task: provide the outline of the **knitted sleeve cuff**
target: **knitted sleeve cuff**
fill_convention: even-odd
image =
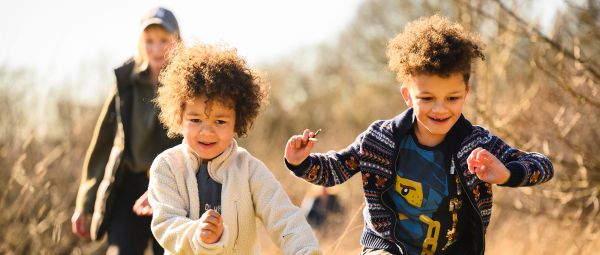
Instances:
[[[299,165],[296,166],[291,164],[284,158],[285,163],[287,168],[293,172],[296,176],[302,176],[310,166],[311,164],[311,159],[312,158],[308,157]]]
[[[504,186],[513,187],[521,186],[523,183],[524,178],[526,174],[526,171],[524,167],[518,162],[508,162],[510,163],[506,164],[506,168],[510,171],[510,176],[507,182],[503,184],[500,184],[500,186]]]

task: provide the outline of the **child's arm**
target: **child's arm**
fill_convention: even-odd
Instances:
[[[300,177],[311,183],[323,186],[332,186],[343,183],[355,174],[359,172],[358,162],[360,149],[359,148],[363,135],[361,135],[350,145],[345,149],[339,152],[331,151],[324,153],[315,153],[309,154],[316,141],[308,139],[314,137],[314,133],[307,129],[300,135],[296,135],[291,137],[286,144],[285,157],[287,167],[294,172],[295,175]]]
[[[292,204],[283,188],[273,175],[262,162],[256,161],[251,172],[250,181],[251,194],[255,208],[256,215],[260,218],[271,238],[278,246],[283,254],[321,254],[319,246],[310,226],[306,220],[300,209]]]
[[[210,244],[203,241],[202,235],[206,236],[202,231],[208,217],[207,213],[203,214],[203,218],[195,221],[187,217],[189,209],[181,196],[176,180],[175,176],[172,171],[176,171],[181,169],[173,169],[165,159],[159,155],[151,167],[148,197],[150,204],[153,209],[153,217],[151,223],[151,229],[153,233],[160,245],[171,253],[180,254],[216,254],[221,253],[228,238],[228,232],[225,226],[219,242]]]
[[[474,132],[488,132],[488,136],[492,139],[487,139],[485,143],[476,148],[472,151],[467,159],[468,168],[471,173],[477,174],[478,178],[486,182],[514,187],[523,186],[531,186],[546,182],[552,178],[554,173],[552,162],[545,156],[536,152],[525,152],[511,147],[499,138],[495,136],[490,135],[488,131],[480,128]]]

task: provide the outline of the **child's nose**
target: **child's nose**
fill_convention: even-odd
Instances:
[[[213,129],[211,125],[206,124],[202,124],[200,127],[200,131],[199,129],[201,135],[209,135],[213,133]]]
[[[444,103],[439,101],[435,101],[433,105],[432,111],[433,110],[435,112],[443,112],[445,109]]]

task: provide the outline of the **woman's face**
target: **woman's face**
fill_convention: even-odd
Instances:
[[[175,45],[176,39],[176,35],[168,33],[167,31],[160,27],[152,26],[145,29],[143,33],[143,38],[142,38],[146,56],[148,60],[149,68],[156,68],[161,69],[167,62],[167,55],[170,49]]]

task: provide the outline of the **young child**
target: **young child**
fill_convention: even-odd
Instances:
[[[300,135],[291,136],[286,146],[285,157],[287,166],[296,175],[314,184],[329,186],[343,183],[357,173],[361,173],[366,203],[363,213],[365,225],[361,239],[363,249],[362,254],[483,254],[485,247],[485,233],[491,216],[492,206],[492,184],[514,187],[536,185],[550,180],[553,175],[553,166],[548,158],[536,152],[527,153],[511,147],[482,127],[474,126],[461,114],[469,89],[469,81],[472,60],[478,58],[484,59],[481,43],[478,38],[469,34],[458,24],[452,24],[445,18],[436,15],[409,23],[403,32],[390,41],[388,48],[389,65],[403,83],[401,91],[408,109],[392,119],[375,122],[344,150],[309,154],[314,145],[314,133],[307,129]]]
[[[237,144],[234,135],[242,136],[246,134],[257,115],[266,95],[261,79],[234,50],[211,46],[197,45],[189,48],[179,47],[170,63],[161,74],[160,79],[162,85],[155,100],[160,109],[159,118],[167,128],[170,136],[183,135],[183,143],[161,153],[154,161],[151,167],[148,196],[153,212],[151,227],[153,234],[168,253],[181,254],[259,254],[260,250],[257,240],[256,218],[260,219],[275,242],[284,254],[320,254],[319,246],[306,220],[298,208],[291,203],[285,192],[266,166]]]

